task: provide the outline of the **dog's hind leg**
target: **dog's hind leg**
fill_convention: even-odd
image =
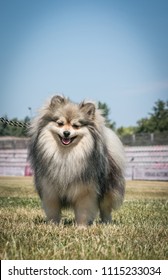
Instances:
[[[124,184],[121,184],[116,187],[111,188],[111,190],[107,191],[101,199],[99,203],[100,215],[102,222],[107,223],[111,223],[112,219],[111,213],[112,211],[117,209],[122,205],[124,197]]]
[[[104,194],[103,199],[101,199],[99,204],[100,214],[101,221],[104,223],[111,223],[112,219],[112,214],[111,216],[112,208],[112,196],[111,192],[108,192]]]

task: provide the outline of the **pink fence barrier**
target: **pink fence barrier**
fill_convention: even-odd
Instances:
[[[126,156],[127,162],[126,174],[125,175],[126,179],[133,180],[157,180],[168,181],[168,146],[164,145],[166,146],[153,146],[131,147],[125,147]]]
[[[125,147],[125,150],[127,162],[125,176],[127,180],[159,180],[168,181],[168,145],[166,146],[132,147]],[[32,176],[33,173],[31,169],[30,165],[28,161],[28,154],[27,149],[0,149],[0,176]]]
[[[25,167],[25,171],[24,176],[32,176],[33,174],[33,172],[29,164],[28,163]]]

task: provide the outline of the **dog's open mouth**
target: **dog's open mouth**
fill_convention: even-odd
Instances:
[[[64,145],[68,145],[72,143],[73,141],[77,136],[69,138],[68,137],[64,138],[62,138],[59,134],[59,137],[61,141],[62,144]]]

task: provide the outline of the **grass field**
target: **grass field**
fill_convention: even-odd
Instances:
[[[119,210],[113,213],[113,223],[109,225],[100,224],[98,218],[93,225],[85,229],[80,229],[74,225],[73,212],[67,210],[63,212],[62,223],[58,226],[45,223],[45,217],[41,207],[39,199],[34,191],[32,177],[0,177],[0,213],[1,217],[0,222],[0,255],[1,259],[168,259],[168,182],[157,182],[135,181],[127,182],[127,190],[124,204]]]

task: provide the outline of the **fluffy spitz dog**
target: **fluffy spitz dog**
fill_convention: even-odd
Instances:
[[[59,223],[61,216],[61,209],[64,207],[73,207],[75,215],[75,220],[78,225],[88,225],[92,223],[99,209],[100,217],[103,222],[107,223],[111,222],[111,215],[112,209],[116,209],[123,203],[125,185],[124,174],[124,160],[125,162],[123,147],[120,141],[113,131],[105,126],[105,121],[101,113],[92,102],[83,102],[79,104],[75,104],[68,99],[61,96],[56,95],[40,110],[39,114],[32,122],[29,133],[30,137],[30,159],[32,167],[34,171],[34,177],[36,188],[41,199],[48,220]]]

